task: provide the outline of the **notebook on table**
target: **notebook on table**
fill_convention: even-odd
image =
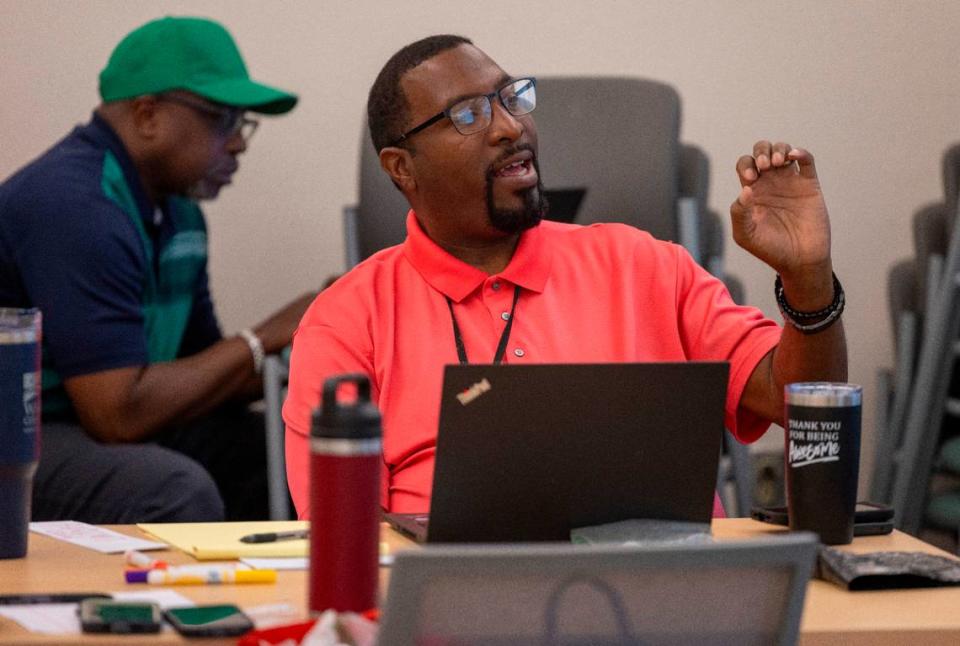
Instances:
[[[570,530],[634,519],[657,519],[710,525],[724,422],[724,411],[729,365],[725,362],[497,365],[449,365],[444,372],[430,514],[385,514],[385,518],[400,531],[426,542],[570,541]]]

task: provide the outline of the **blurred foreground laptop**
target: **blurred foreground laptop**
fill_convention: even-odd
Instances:
[[[532,545],[438,546],[398,553],[392,569],[378,643],[382,646],[406,644],[511,645],[675,645],[748,646],[791,645],[797,642],[803,602],[818,543],[814,534],[800,533],[762,539],[691,545],[648,545],[641,549],[607,545]]]
[[[430,514],[384,514],[387,522],[420,542],[484,542],[569,541],[571,530],[633,519],[654,519],[699,523],[706,532],[711,520],[721,444],[729,364],[724,362],[496,365],[447,365],[444,374]]]

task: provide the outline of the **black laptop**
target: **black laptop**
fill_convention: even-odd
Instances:
[[[561,189],[545,189],[544,194],[549,207],[545,217],[549,220],[568,223],[574,223],[587,190],[586,188],[563,188]]]
[[[711,520],[722,436],[729,365],[723,361],[676,363],[493,365],[449,365],[444,372],[430,515],[386,514],[386,519],[399,530],[425,542],[569,541],[571,530],[633,519],[656,519],[708,524]]]

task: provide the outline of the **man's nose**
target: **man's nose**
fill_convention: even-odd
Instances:
[[[247,150],[247,141],[243,136],[242,131],[238,129],[237,131],[229,135],[226,141],[225,147],[227,152],[232,155],[239,155]]]
[[[523,124],[515,117],[497,100],[492,100],[492,105],[491,124],[488,130],[488,136],[494,145],[504,140],[512,142],[520,138],[524,131]]]

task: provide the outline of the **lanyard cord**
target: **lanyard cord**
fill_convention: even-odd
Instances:
[[[508,321],[501,335],[492,363],[497,364],[501,363],[504,356],[514,320],[516,308],[520,293],[520,285],[515,286],[513,299]],[[446,298],[450,312],[452,323],[455,343],[460,364],[465,365],[469,363],[462,337],[457,321],[453,311],[453,304],[449,297]]]

